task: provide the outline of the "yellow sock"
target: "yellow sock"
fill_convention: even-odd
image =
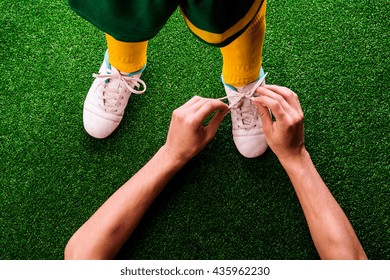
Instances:
[[[107,34],[106,35],[107,45],[109,57],[109,63],[122,72],[129,73],[138,71],[142,69],[146,65],[147,57],[147,47],[148,41],[140,42],[125,42],[119,41]]]
[[[230,44],[224,47],[220,48],[223,59],[223,64],[222,75],[225,83],[237,87],[241,87],[257,80],[258,79],[262,63],[262,50],[266,26],[265,14],[266,8],[266,2],[264,2],[260,10],[246,31]]]

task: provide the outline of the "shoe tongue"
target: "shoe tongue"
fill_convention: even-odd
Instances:
[[[120,71],[120,74],[124,76],[131,76],[130,73],[126,72],[124,72]]]
[[[241,116],[241,120],[244,126],[245,125],[250,125],[252,124],[256,113],[256,109],[252,103],[250,99],[245,98],[240,102],[239,109],[239,113]]]
[[[253,82],[244,86],[240,87],[237,88],[237,91],[246,93],[251,91],[252,90],[253,90],[254,85],[258,82],[256,81],[254,82]]]
[[[103,97],[105,98],[104,102],[106,107],[114,107],[116,104],[116,100],[119,92],[119,88],[121,84],[121,80],[117,78],[111,78],[106,80],[107,85],[104,91],[104,95]]]
[[[121,80],[116,78],[113,79],[112,77],[111,79],[108,79],[107,83],[108,83],[107,87],[114,90],[118,90],[121,83]]]
[[[117,94],[114,93],[110,91],[105,91],[104,96],[104,103],[106,107],[110,108],[115,107],[117,99]]]

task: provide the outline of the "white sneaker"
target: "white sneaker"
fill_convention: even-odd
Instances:
[[[83,118],[84,127],[88,134],[96,138],[106,138],[119,126],[129,99],[132,93],[141,94],[145,92],[146,86],[144,82],[140,79],[143,69],[135,73],[125,74],[121,73],[114,67],[109,64],[107,54],[107,52],[98,74],[92,74],[95,79],[88,93],[84,103]],[[136,90],[135,88],[139,89],[142,84],[142,90]]]
[[[224,84],[225,89],[230,106],[231,111],[233,140],[238,150],[244,157],[251,158],[258,157],[266,151],[268,147],[263,130],[261,120],[257,108],[252,103],[251,97],[252,99],[257,88],[265,84],[265,76],[263,70],[261,69],[260,79],[257,81],[239,88],[235,88],[229,85]]]

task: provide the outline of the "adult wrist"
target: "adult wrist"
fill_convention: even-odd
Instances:
[[[312,163],[310,155],[306,149],[302,148],[300,151],[295,154],[282,157],[277,157],[284,168],[288,173],[291,171],[298,170],[304,168],[305,168]]]
[[[188,160],[176,153],[177,152],[171,149],[165,144],[160,148],[159,152],[162,153],[164,160],[164,162],[168,164],[174,169],[178,170],[182,168],[189,160]]]

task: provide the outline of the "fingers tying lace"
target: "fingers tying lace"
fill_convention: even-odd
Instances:
[[[253,101],[253,100],[255,96],[256,89],[262,85],[268,73],[265,73],[265,74],[262,78],[258,80],[254,86],[252,87],[250,91],[246,92],[242,92],[236,91],[238,92],[233,92],[231,95],[220,98],[218,98],[218,100],[222,100],[226,99],[231,98],[232,100],[229,106],[229,109],[236,109],[240,107],[240,105],[244,99],[249,99]]]

